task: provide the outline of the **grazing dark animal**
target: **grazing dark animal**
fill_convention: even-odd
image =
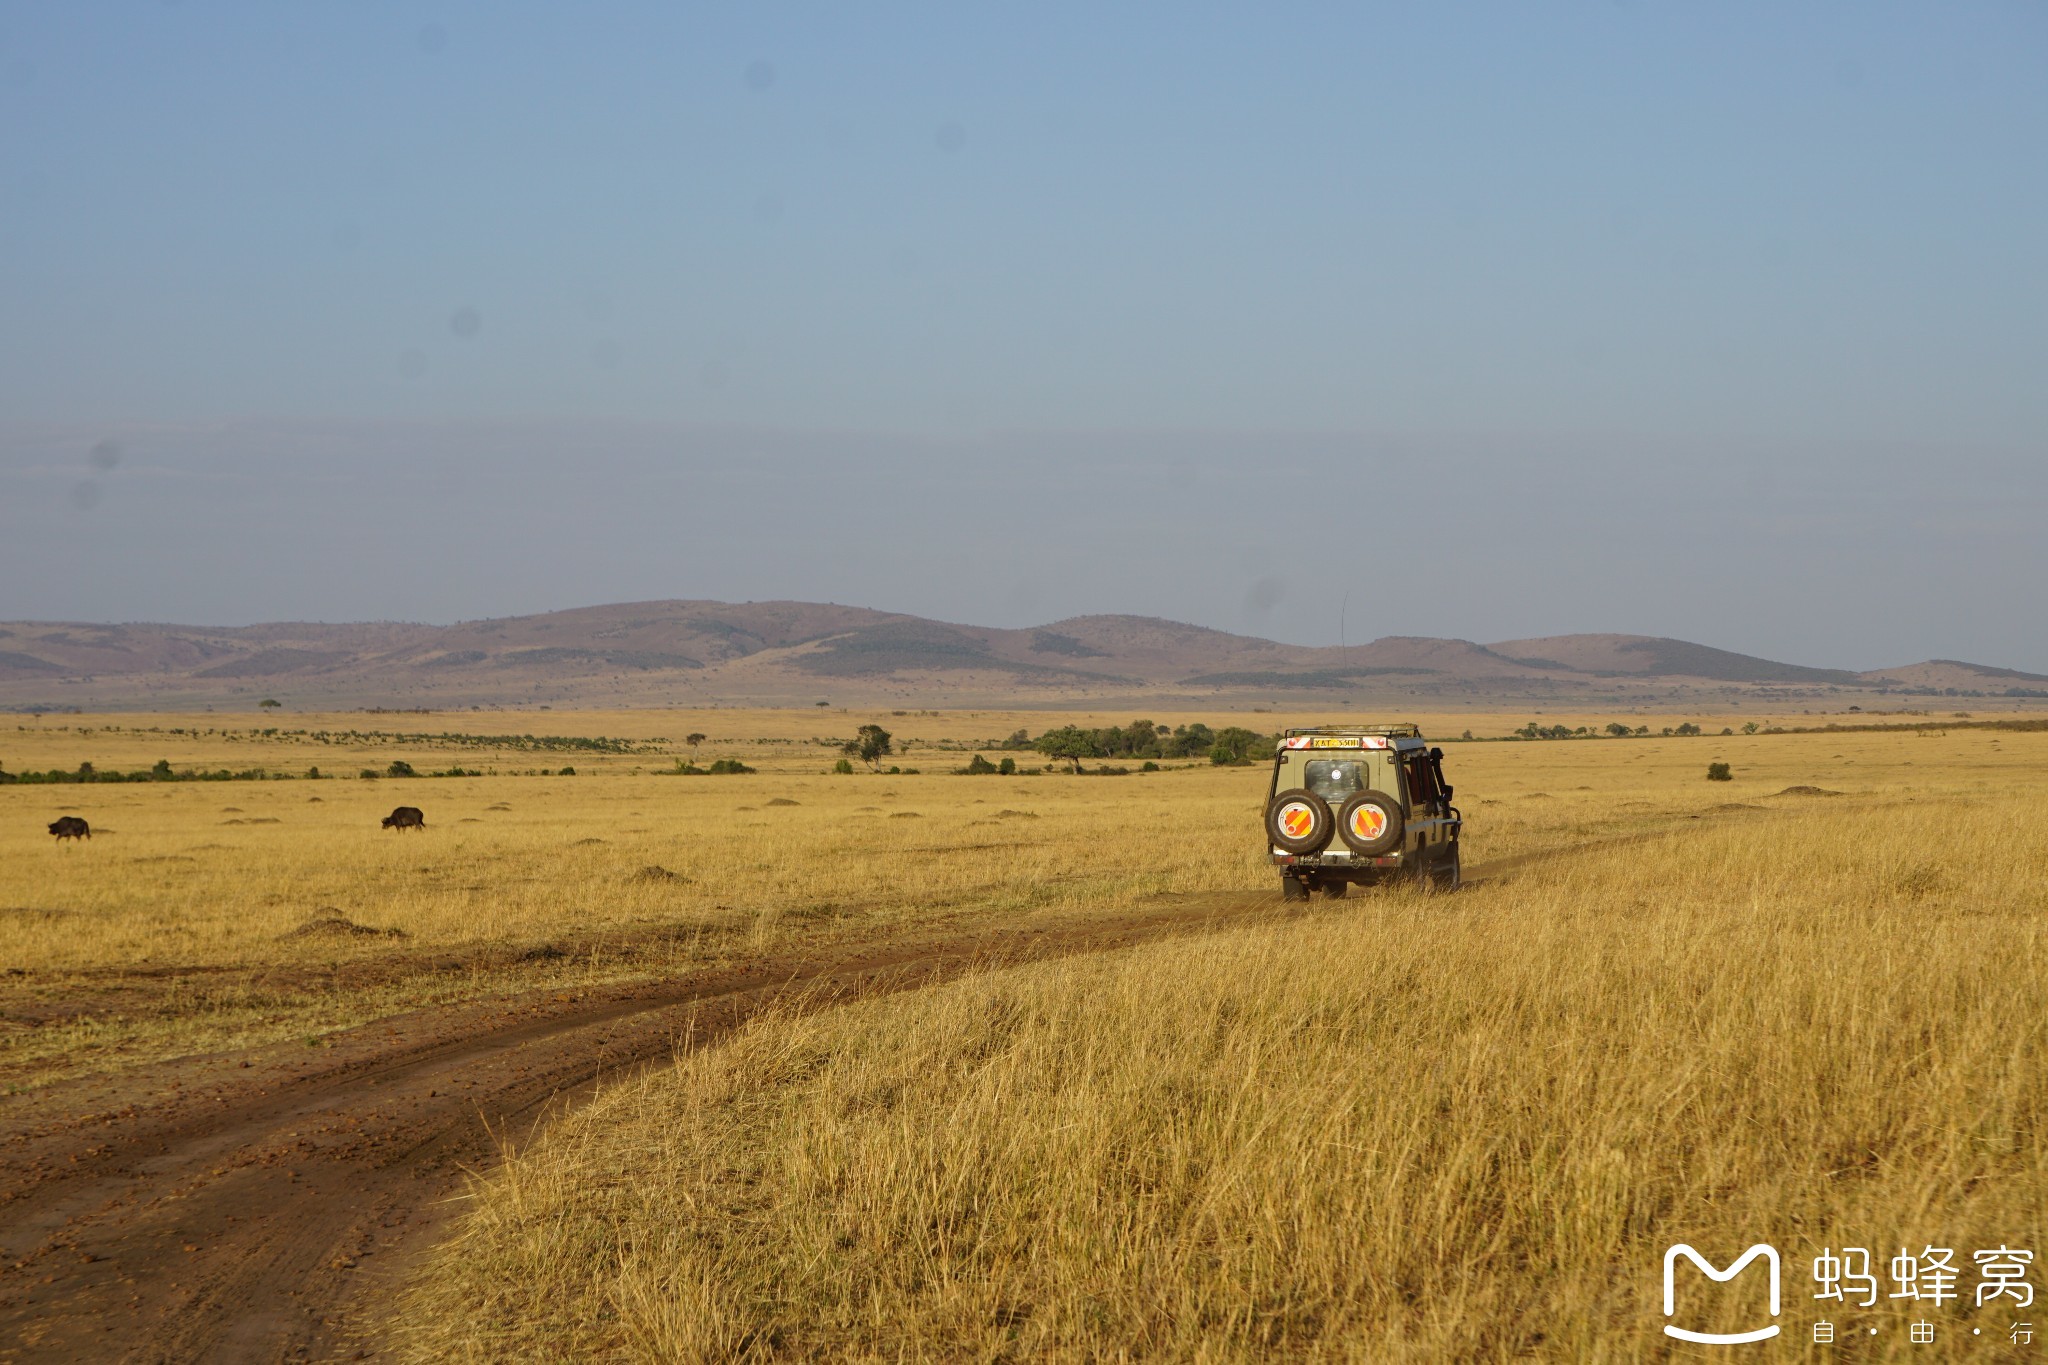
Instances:
[[[424,830],[424,816],[419,808],[408,806],[399,806],[381,822],[383,828],[396,829],[417,829]]]
[[[89,824],[84,818],[73,816],[64,816],[48,825],[49,832],[60,841],[69,838],[90,840],[91,834]]]

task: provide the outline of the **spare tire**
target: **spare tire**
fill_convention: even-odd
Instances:
[[[1336,822],[1327,803],[1319,796],[1305,789],[1290,789],[1276,794],[1268,804],[1265,823],[1274,846],[1297,855],[1318,853],[1329,843]]]
[[[1385,793],[1369,789],[1354,793],[1342,806],[1337,819],[1338,832],[1347,846],[1360,856],[1377,857],[1391,853],[1400,847],[1405,829],[1404,815],[1399,800]]]

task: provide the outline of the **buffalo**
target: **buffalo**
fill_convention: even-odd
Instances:
[[[417,829],[424,830],[424,816],[419,808],[408,806],[399,806],[380,823],[384,829]]]
[[[61,841],[68,838],[89,840],[91,836],[89,824],[84,818],[73,816],[64,816],[48,825],[49,833]]]

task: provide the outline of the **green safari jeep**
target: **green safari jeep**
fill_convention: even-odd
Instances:
[[[1456,888],[1461,878],[1459,842],[1462,820],[1442,771],[1443,749],[1428,746],[1414,724],[1312,727],[1285,731],[1278,746],[1264,822],[1270,861],[1280,869],[1283,898],[1300,900],[1315,892],[1342,897],[1350,884],[1372,885],[1405,877],[1427,888]]]

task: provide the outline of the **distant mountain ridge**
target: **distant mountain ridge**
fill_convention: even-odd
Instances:
[[[1862,672],[1788,664],[1669,638],[1604,633],[1528,638],[1485,645],[1458,639],[1392,636],[1349,647],[1297,646],[1153,617],[1086,615],[1022,629],[977,627],[839,604],[670,600],[591,607],[438,626],[401,623],[275,623],[229,628],[150,624],[0,623],[0,705],[13,709],[184,707],[276,697],[296,706],[657,705],[919,702],[940,705],[1070,706],[1132,698],[1230,704],[1282,698],[1435,700],[1460,704],[1570,698],[1647,701],[1707,693],[1767,692],[1774,696],[1869,692],[2048,699],[2048,676],[1946,659]]]
[[[1490,648],[1523,663],[1603,676],[1660,675],[1702,677],[1731,682],[1792,682],[1858,684],[1863,676],[1855,672],[1786,664],[1674,639],[1620,635],[1588,634],[1502,642]]]

